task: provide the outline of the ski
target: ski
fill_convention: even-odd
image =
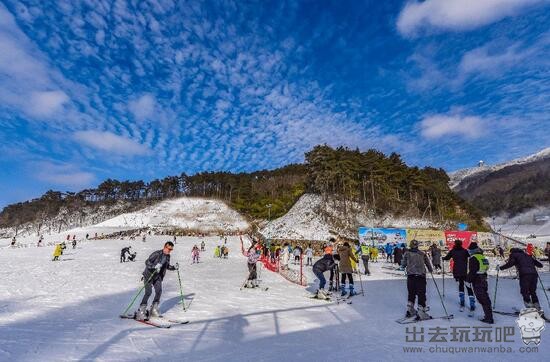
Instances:
[[[168,319],[168,323],[169,322],[173,324],[177,324],[182,325],[187,324],[191,321],[187,320],[178,320]]]
[[[509,312],[503,311],[499,311],[493,310],[493,313],[500,314],[500,315],[515,316],[519,316],[519,312],[515,311]]]
[[[130,319],[140,323],[144,324],[158,328],[170,328],[172,324],[166,323],[156,323],[156,322],[149,319],[150,320],[139,320],[135,319],[134,314],[129,314],[131,315],[120,315],[120,318],[125,319]]]
[[[423,319],[425,320],[418,319],[415,317],[407,318],[403,318],[396,320],[397,323],[402,324],[408,324],[426,321],[437,319],[440,319],[449,320],[454,318],[454,315],[448,315],[450,316],[445,316],[431,317],[428,319]]]

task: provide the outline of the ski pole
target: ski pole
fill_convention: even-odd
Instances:
[[[497,292],[498,288],[499,274],[500,269],[497,265],[497,272],[496,276],[495,289],[493,303],[493,310],[495,310],[496,302]]]
[[[550,300],[547,293],[546,294],[546,290],[542,281],[539,275],[538,277],[539,281],[546,298],[549,306],[550,308]]]
[[[444,298],[445,296],[445,261],[442,261],[442,294]]]
[[[449,318],[448,312],[447,311],[441,294],[438,286],[436,282],[432,272],[430,272],[430,274],[431,276],[437,291],[442,305],[445,312],[447,318]]]
[[[176,272],[177,270],[178,279],[179,283],[181,300],[183,308],[183,311],[186,312],[185,301],[183,292],[181,279],[179,269],[179,264],[176,264],[177,267]]]
[[[155,274],[157,273],[156,268],[151,275],[144,284],[138,291],[136,295],[134,297],[131,302],[122,314],[124,317],[128,311],[133,305],[135,301],[142,291],[149,283],[152,279]]]
[[[361,293],[364,297],[364,290],[362,282],[361,273],[359,269],[358,272],[359,282],[361,286]]]

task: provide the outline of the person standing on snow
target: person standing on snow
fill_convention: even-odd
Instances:
[[[526,308],[536,308],[541,314],[543,314],[536,291],[537,289],[537,284],[539,276],[536,268],[543,268],[543,264],[517,247],[510,250],[510,255],[508,261],[504,264],[498,267],[497,270],[504,270],[509,268],[515,266],[518,272],[519,276],[520,291]]]
[[[441,262],[441,251],[435,242],[430,246],[429,252],[430,251],[433,266],[435,271],[437,272],[437,271],[441,272],[442,271]]]
[[[364,272],[365,275],[370,275],[368,264],[370,257],[370,249],[368,245],[364,242],[361,242],[360,249],[361,259],[363,263],[365,271]]]
[[[487,272],[489,268],[489,261],[483,254],[483,250],[481,250],[476,242],[471,242],[468,248],[468,251],[471,256],[468,262],[468,272],[467,281],[471,283],[475,295],[478,301],[482,306],[484,313],[484,318],[480,319],[480,321],[488,324],[493,324],[494,322],[490,297],[488,293]]]
[[[313,265],[312,270],[315,275],[319,280],[319,287],[316,292],[315,297],[321,299],[330,299],[330,294],[324,288],[326,284],[326,280],[324,276],[324,272],[328,271],[332,271],[335,267],[335,262],[332,254],[332,250],[326,247],[324,251],[325,252],[324,256],[315,263]]]
[[[301,248],[298,246],[296,246],[293,251],[294,260],[294,264],[299,264],[301,255]]]
[[[433,271],[431,264],[426,254],[418,249],[418,241],[413,239],[410,243],[410,249],[404,253],[402,264],[402,268],[406,270],[407,278],[408,299],[406,317],[415,317],[420,320],[431,319],[430,315],[427,313],[428,309],[426,305],[426,267],[431,274]],[[415,301],[418,297],[418,310],[414,309]]]
[[[280,259],[281,269],[289,269],[288,265],[290,256],[289,247],[288,243],[285,243],[282,248],[280,254]]]
[[[192,247],[192,263],[199,263],[199,249],[197,245],[194,245],[193,249]]]
[[[305,252],[306,258],[306,266],[313,265],[312,261],[313,259],[313,251],[311,247],[311,244],[309,244],[308,247]]]
[[[454,241],[454,246],[442,260],[453,260],[453,266],[452,270],[454,279],[458,283],[459,293],[459,302],[461,308],[465,308],[465,294],[464,289],[468,271],[468,260],[470,256],[467,250],[463,248],[462,241],[458,239]],[[471,285],[466,285],[467,292],[469,297],[470,311],[472,314],[476,307],[474,294]]]
[[[259,249],[258,251],[255,247],[255,242],[250,247],[247,252],[247,264],[249,275],[247,281],[244,286],[247,288],[254,288],[258,286],[257,275],[257,268],[256,264],[260,257]]]
[[[354,290],[354,283],[352,274],[353,270],[351,260],[358,262],[348,242],[347,241],[337,248],[340,261],[339,265],[339,269],[341,274],[341,296],[346,296],[346,276],[349,281],[349,296],[353,296],[357,294]]]
[[[156,317],[160,317],[160,313],[158,307],[162,291],[162,282],[167,269],[173,271],[179,268],[178,263],[174,266],[170,265],[170,254],[174,247],[172,242],[169,241],[164,244],[163,250],[158,250],[152,253],[145,262],[146,267],[143,272],[143,279],[145,284],[145,292],[139,308],[136,314],[136,320],[146,320],[149,316]],[[153,288],[155,289],[155,295],[149,313],[147,311],[147,304]]]
[[[56,244],[56,246],[54,250],[53,257],[52,261],[58,261],[60,256],[62,255],[62,245],[60,244]]]
[[[394,250],[394,245],[389,243],[386,243],[385,248],[386,257],[386,261],[392,263],[393,252]]]
[[[126,254],[131,254],[130,251],[131,246],[129,246],[121,249],[120,260],[121,264],[122,262],[126,262]]]
[[[204,240],[202,241],[201,242],[201,251],[203,251],[204,253],[205,249],[205,244]]]

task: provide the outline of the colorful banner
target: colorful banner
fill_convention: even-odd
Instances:
[[[458,239],[458,240],[462,240],[462,246],[467,249],[471,242],[477,242],[478,238],[477,237],[477,232],[467,231],[445,231],[445,237],[447,246],[450,251],[454,245],[454,241]]]
[[[393,243],[400,244],[406,242],[406,229],[382,228],[377,228],[359,227],[359,241],[368,245],[384,245],[387,243]]]
[[[408,244],[412,239],[419,241],[419,249],[426,249],[434,243],[441,247],[445,245],[445,234],[442,230],[420,229],[406,229],[406,239]]]

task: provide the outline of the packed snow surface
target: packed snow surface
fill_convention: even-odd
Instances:
[[[305,288],[290,283],[277,274],[262,269],[260,279],[268,291],[239,289],[247,275],[246,258],[241,255],[239,237],[228,237],[229,259],[213,258],[213,247],[221,242],[217,237],[205,237],[206,249],[199,264],[191,264],[191,248],[203,239],[190,237],[178,238],[171,260],[171,264],[179,263],[187,312],[182,309],[177,273],[168,271],[164,281],[160,308],[167,318],[188,319],[190,324],[166,329],[158,329],[119,317],[140,287],[144,261],[150,253],[161,248],[167,237],[148,236],[146,242],[125,240],[95,240],[78,242],[76,250],[69,245],[59,262],[51,262],[53,247],[0,248],[2,283],[0,290],[0,361],[329,361],[401,360],[408,361],[462,361],[480,357],[500,361],[545,360],[550,352],[550,326],[543,330],[538,352],[521,353],[519,348],[524,347],[514,317],[496,315],[496,327],[511,327],[516,332],[509,343],[452,342],[442,343],[431,342],[428,332],[437,327],[445,328],[470,326],[487,327],[476,319],[481,316],[479,307],[473,319],[458,311],[458,294],[455,282],[447,276],[444,283],[446,309],[456,317],[453,321],[433,320],[406,326],[393,322],[404,314],[406,301],[406,282],[401,272],[388,270],[386,262],[371,263],[372,275],[368,277],[355,275],[357,290],[365,289],[365,296],[354,297],[351,304],[337,304],[307,298],[309,291],[314,291],[317,283],[308,266],[306,271],[310,285]],[[496,309],[509,310],[522,304],[517,281],[505,278],[509,274],[501,272]],[[500,345],[513,348],[515,353],[430,353],[429,347],[496,347]],[[432,315],[441,316],[444,312],[433,281],[428,277],[428,299]],[[129,245],[137,252],[136,262],[119,263],[120,249]],[[425,342],[405,342],[413,327],[424,328]],[[46,235],[44,244],[65,239],[64,235]],[[405,352],[403,347],[424,347],[423,352]],[[550,287],[550,276],[545,272],[542,277],[545,284]],[[22,239],[20,245],[33,245],[34,239]],[[435,282],[443,292],[443,280],[437,275]],[[494,280],[491,276],[489,293],[493,298]],[[543,293],[539,289],[542,304],[547,307]],[[7,245],[10,240],[1,240],[0,245]],[[88,230],[80,230],[78,237]]]

